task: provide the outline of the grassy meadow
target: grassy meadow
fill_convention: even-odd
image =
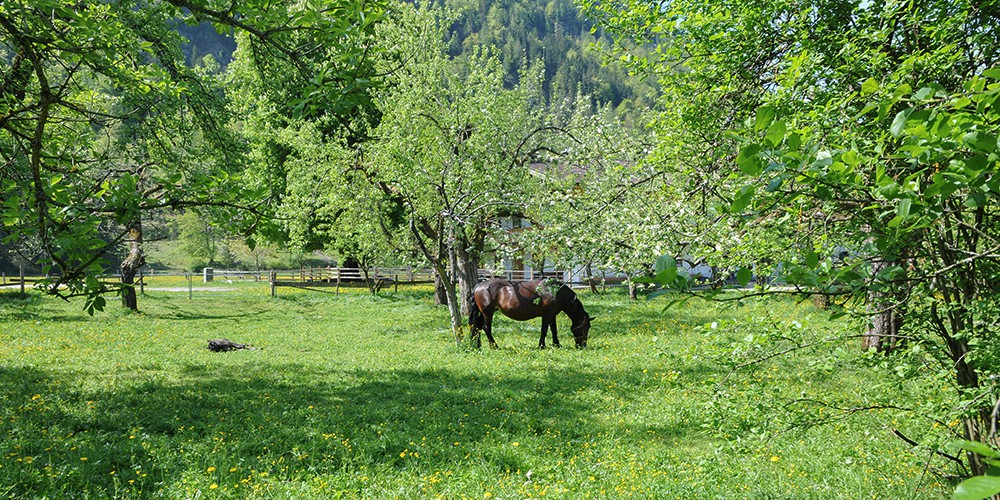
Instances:
[[[926,431],[926,423],[892,410],[845,411],[853,406],[914,398],[920,387],[886,378],[859,357],[854,343],[831,342],[732,370],[739,365],[796,343],[829,337],[849,328],[808,303],[774,298],[736,308],[695,301],[664,311],[665,300],[631,302],[619,291],[580,295],[595,320],[588,349],[537,349],[539,321],[520,323],[498,317],[495,328],[500,350],[460,350],[451,338],[446,309],[433,307],[430,290],[416,289],[371,296],[359,289],[338,294],[284,289],[272,300],[266,283],[237,283],[227,291],[170,292],[152,285],[140,299],[141,314],[126,314],[112,300],[107,311],[91,318],[81,311],[82,303],[0,291],[0,497],[35,498],[669,498],[939,498],[951,491],[925,463],[930,457],[891,435],[892,428],[916,438]],[[253,343],[260,350],[213,353],[205,349],[209,338]],[[559,317],[564,346],[573,344],[566,317]]]

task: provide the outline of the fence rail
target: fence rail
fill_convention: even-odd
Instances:
[[[259,282],[266,280],[271,284],[271,296],[275,296],[277,287],[317,288],[349,286],[373,286],[377,291],[390,286],[397,290],[399,285],[434,283],[434,272],[428,268],[403,267],[381,268],[343,268],[327,266],[265,271],[234,270],[206,268],[199,273],[176,269],[142,269],[137,277],[136,285],[144,292],[148,279],[158,277],[186,277],[190,294],[193,283],[201,273],[203,282],[224,281],[228,282],[251,280]],[[613,286],[621,284],[623,277],[609,276],[602,272],[600,276],[586,277],[580,271],[560,270],[539,271],[530,269],[510,270],[479,269],[478,274],[480,279],[500,278],[518,281],[546,278],[558,279],[572,286]],[[20,285],[23,291],[26,285],[37,281],[22,275],[16,278],[3,274],[3,285]],[[120,278],[119,274],[107,274],[102,279]]]
[[[379,290],[392,285],[397,291],[400,284],[425,284],[434,282],[434,274],[432,270],[424,268],[378,268],[366,269],[362,268],[304,267],[297,270],[273,270],[269,272],[268,279],[271,285],[271,297],[276,296],[277,287],[316,288],[331,287],[351,286],[366,285]],[[558,279],[572,285],[588,286],[620,284],[622,280],[618,278],[600,277],[585,278],[574,274],[567,270],[547,270],[543,271],[525,270],[501,270],[479,269],[478,274],[480,279],[502,278],[517,281],[548,278]]]
[[[315,288],[330,287],[336,287],[338,292],[341,286],[374,286],[377,291],[390,285],[398,289],[399,283],[410,284],[433,283],[433,274],[430,270],[415,268],[374,268],[370,269],[360,268],[311,267],[307,268],[303,267],[298,270],[273,270],[269,272],[269,281],[271,285],[271,297],[275,296],[277,287]]]

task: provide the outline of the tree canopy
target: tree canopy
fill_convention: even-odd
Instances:
[[[123,266],[122,292],[132,294],[126,275],[141,266],[141,214],[164,208],[194,207],[241,208],[230,217],[242,229],[253,231],[255,210],[247,210],[262,193],[235,181],[245,165],[244,149],[232,133],[220,81],[215,75],[186,66],[180,48],[185,41],[174,28],[177,23],[207,21],[221,29],[237,30],[258,71],[273,80],[281,76],[281,99],[292,115],[323,116],[349,129],[372,84],[367,57],[372,27],[383,11],[376,2],[330,1],[304,5],[247,1],[217,11],[213,3],[182,0],[162,3],[126,0],[111,2],[6,2],[0,9],[0,42],[5,60],[0,97],[0,154],[4,155],[0,179],[4,193],[3,228],[5,244],[29,244],[40,252],[48,292],[64,296],[86,295],[90,311],[104,307],[103,295],[109,285],[96,278],[107,265],[106,253],[123,242],[130,242],[133,251]]]
[[[769,2],[738,3],[584,1],[585,8],[615,34],[620,57],[637,71],[656,73],[664,89],[664,112],[654,125],[661,137],[660,159],[688,179],[691,192],[706,198],[703,219],[729,228],[731,237],[705,240],[702,252],[735,266],[737,280],[746,285],[754,275],[775,276],[795,290],[834,296],[851,312],[877,323],[888,315],[892,327],[875,334],[874,344],[886,349],[908,344],[911,362],[949,372],[965,411],[955,410],[965,424],[957,436],[966,440],[995,442],[992,398],[984,400],[998,360],[990,340],[995,336],[996,286],[998,225],[996,220],[998,107],[997,6],[975,2]],[[683,289],[690,282],[664,267],[657,281]],[[981,455],[969,452],[967,464],[974,474],[987,470]],[[655,43],[654,55],[638,56],[633,47]]]

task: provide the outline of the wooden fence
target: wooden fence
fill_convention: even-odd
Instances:
[[[434,283],[433,273],[429,270],[414,268],[375,268],[366,270],[361,268],[305,267],[296,270],[273,270],[269,272],[269,280],[271,287],[271,297],[275,296],[277,287],[316,288],[335,287],[338,292],[341,287],[354,286],[374,286],[376,290],[392,286],[397,290],[400,283],[409,284]]]
[[[391,286],[397,291],[400,284],[425,284],[434,282],[434,275],[432,270],[424,268],[374,268],[366,271],[360,268],[304,267],[298,270],[273,270],[268,273],[272,297],[276,296],[277,287],[314,288],[335,288],[338,292],[341,287],[373,286],[377,291]],[[501,278],[518,281],[546,278],[565,280],[570,273],[563,270],[534,271],[530,270],[495,270],[479,269],[479,279]],[[592,285],[589,281],[578,281],[570,279],[569,285]],[[601,284],[610,284],[606,281],[601,280]]]
[[[374,286],[377,291],[391,286],[397,291],[400,284],[425,284],[434,282],[434,272],[427,268],[374,268],[366,270],[359,268],[308,267],[292,270],[272,270],[268,272],[218,269],[207,268],[200,273],[169,269],[142,269],[135,284],[144,292],[147,278],[165,276],[184,276],[188,281],[189,295],[194,282],[201,273],[203,281],[242,281],[246,280],[261,281],[266,277],[271,285],[271,297],[275,296],[277,287],[316,288],[335,287],[338,292],[340,287]],[[622,283],[622,278],[603,275],[589,280],[579,274],[563,270],[501,270],[479,269],[479,279],[500,278],[521,281],[543,278],[553,278],[574,286],[612,286]],[[20,285],[22,291],[36,280],[25,278],[22,271],[17,278],[2,275],[2,285]],[[106,275],[103,279],[113,279],[117,275]]]
[[[25,278],[24,266],[19,266],[19,272],[17,277],[8,277],[6,273],[2,273],[2,286],[13,285],[19,285],[20,291],[23,295],[25,292],[26,283],[33,283],[37,280]]]

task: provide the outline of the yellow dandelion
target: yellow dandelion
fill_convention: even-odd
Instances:
[[[80,457],[80,461],[88,461],[88,457]]]
[[[776,456],[772,456],[770,460],[773,462],[776,462],[780,460],[780,457]]]
[[[516,447],[520,445],[520,443],[518,442],[512,442],[511,444]]]
[[[211,473],[216,471],[216,467],[212,466],[211,466],[207,468],[207,473]]]
[[[218,488],[218,484],[214,483],[212,483],[209,488],[214,490]]]
[[[238,471],[236,467],[232,467],[229,471],[230,473]]]

